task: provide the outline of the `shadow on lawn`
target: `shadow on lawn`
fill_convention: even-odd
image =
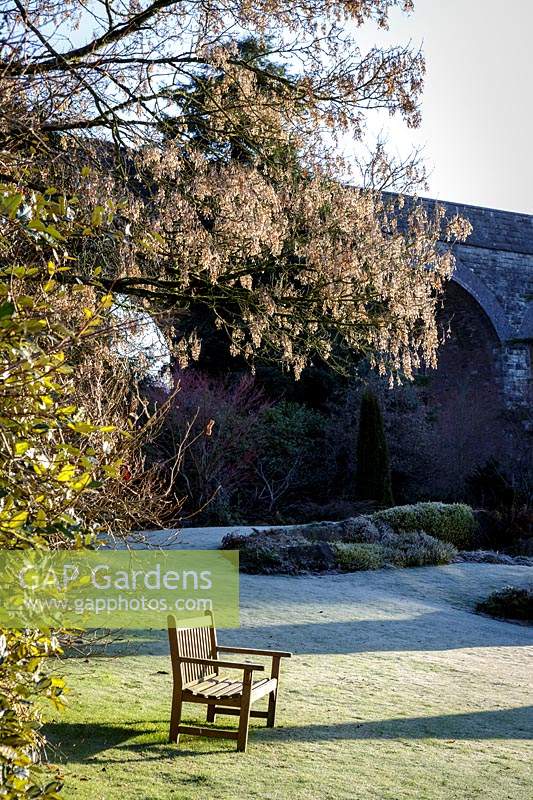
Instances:
[[[303,739],[307,741],[385,739],[413,739],[480,740],[533,739],[533,705],[519,708],[424,717],[399,718],[366,722],[346,722],[327,725],[289,726],[277,730],[277,738],[286,741],[292,739]],[[276,730],[267,729],[265,739],[272,740],[276,739]]]
[[[430,611],[405,618],[335,621],[325,619],[323,623],[308,623],[246,628],[237,631],[245,646],[253,641],[269,641],[272,648],[282,644],[284,649],[303,654],[344,654],[374,652],[416,651],[423,652],[473,648],[529,646],[533,644],[533,629],[470,614],[461,620],[454,611]],[[236,637],[232,630],[220,635],[230,640]]]
[[[93,723],[77,724],[63,722],[49,723],[43,728],[47,741],[49,759],[56,763],[84,763],[89,764],[101,753],[114,750],[127,750],[130,754],[138,752],[143,761],[157,761],[177,755],[202,755],[202,753],[167,743],[166,739],[168,724],[158,721],[136,721],[117,725]],[[126,762],[131,759],[97,759],[98,764]],[[147,735],[151,737],[146,742],[131,742],[130,740]]]
[[[533,705],[519,708],[424,717],[397,718],[386,720],[280,727],[273,729],[258,727],[252,728],[252,741],[256,744],[267,742],[358,740],[408,739],[473,740],[494,740],[533,739]],[[90,763],[94,759],[99,766],[108,763],[126,763],[137,752],[144,762],[185,756],[208,756],[216,752],[227,752],[233,749],[233,743],[228,743],[228,748],[214,750],[208,739],[197,739],[207,750],[190,750],[185,744],[190,741],[187,736],[179,747],[165,743],[167,722],[158,721],[124,723],[120,726],[93,724],[52,723],[46,726],[46,734],[51,744],[51,759],[75,763]],[[110,750],[128,751],[129,756],[123,759],[112,757],[96,757]],[[154,740],[138,743],[129,740],[151,733]]]
[[[487,617],[468,614],[462,625],[455,611],[440,610],[416,614],[409,617],[336,621],[324,617],[324,621],[250,627],[221,631],[219,639],[225,644],[289,650],[296,654],[344,654],[372,652],[419,651],[436,651],[483,647],[517,647],[533,645],[533,628],[493,620]],[[167,631],[130,631],[126,632],[121,640],[102,645],[95,645],[89,653],[89,658],[129,655],[168,655]]]

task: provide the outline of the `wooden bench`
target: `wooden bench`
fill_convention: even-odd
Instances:
[[[173,691],[169,740],[178,743],[180,734],[237,739],[237,751],[246,752],[250,716],[264,718],[268,727],[274,727],[281,658],[292,656],[287,652],[224,646],[218,645],[216,630],[211,612],[207,612],[198,627],[177,627],[176,620],[171,614],[168,618],[168,630],[173,678]],[[214,722],[216,714],[239,715],[238,731],[187,725],[181,725],[182,707],[184,702],[207,704],[207,722]],[[219,653],[231,653],[258,656],[268,656],[272,659],[270,677],[259,677],[254,680],[254,673],[264,672],[264,666],[256,663],[238,662],[219,659]],[[268,710],[251,709],[252,704],[268,694]],[[223,674],[222,670],[240,670],[243,674],[239,681]]]

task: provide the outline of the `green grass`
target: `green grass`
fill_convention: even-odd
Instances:
[[[345,592],[355,584],[344,575],[331,580],[249,577],[244,584],[244,604],[261,603],[260,586],[269,600],[255,630],[245,629],[220,638],[279,647],[284,640],[295,649],[296,636],[305,633],[298,655],[284,664],[278,726],[267,730],[259,719],[252,722],[248,754],[237,754],[231,741],[182,737],[179,747],[167,743],[171,680],[163,637],[142,641],[138,648],[146,654],[90,656],[88,661],[72,659],[59,665],[72,687],[68,711],[48,725],[51,761],[62,763],[66,779],[64,797],[87,800],[227,800],[257,798],[283,800],[474,800],[528,800],[531,796],[531,744],[533,721],[528,699],[527,631],[519,626],[483,618],[441,600],[447,584],[440,582],[432,609],[415,608],[417,589],[412,600],[399,599],[395,608],[383,593],[388,580],[398,583],[398,573],[379,572],[361,576],[382,598],[355,606]],[[487,570],[416,569],[421,593],[429,593],[437,575],[451,576],[471,593],[483,574],[495,582],[493,567]],[[269,616],[276,611],[276,592],[294,591],[277,621],[279,633]],[[451,636],[439,649],[431,636],[440,624]],[[201,707],[186,707],[186,720],[203,719]],[[302,599],[313,595],[321,585],[323,603]],[[340,586],[344,591],[344,605],[332,602]],[[236,726],[236,718],[222,717],[220,725]]]

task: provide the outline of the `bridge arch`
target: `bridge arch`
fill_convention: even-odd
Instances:
[[[457,261],[456,267],[451,279],[454,281],[473,297],[486,314],[492,325],[499,339],[502,344],[513,338],[512,330],[507,318],[506,312],[498,300],[492,292],[475,273]]]

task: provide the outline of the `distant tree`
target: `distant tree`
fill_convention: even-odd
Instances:
[[[384,430],[382,415],[377,397],[368,389],[363,395],[361,403],[357,447],[357,492],[361,499],[373,501],[381,506],[389,506],[393,504],[390,467],[388,448]]]

